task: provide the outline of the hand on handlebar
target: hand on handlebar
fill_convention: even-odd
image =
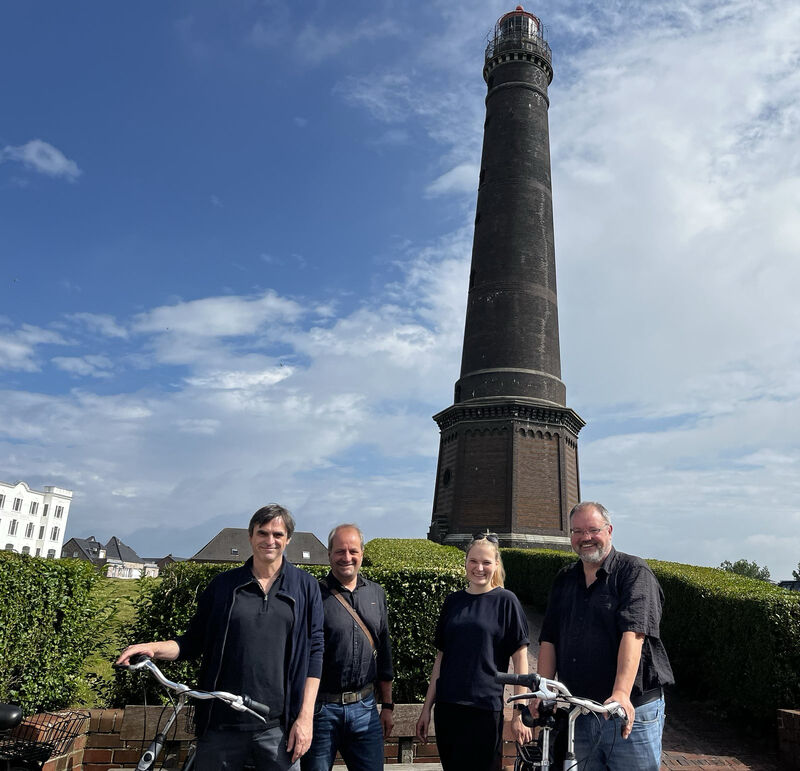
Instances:
[[[156,658],[156,653],[154,643],[141,643],[128,646],[121,653],[114,663],[117,666],[128,666],[132,663],[130,658],[140,656],[146,656],[151,659]]]
[[[631,732],[635,718],[635,709],[630,701],[630,697],[623,692],[616,691],[603,703],[608,704],[615,701],[624,712],[625,716],[622,721],[623,722],[621,734],[623,739],[627,739]],[[607,714],[606,719],[611,716]]]
[[[125,648],[114,664],[121,666],[129,666],[131,657],[137,654],[142,654],[152,659],[158,659],[171,661],[177,659],[180,649],[177,642],[173,640],[157,641],[133,644]]]

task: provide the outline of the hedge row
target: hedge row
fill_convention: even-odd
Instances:
[[[464,551],[456,547],[441,545],[425,539],[403,539],[375,538],[365,545],[364,567],[375,566],[386,568],[427,568],[462,569],[464,565]]]
[[[773,722],[776,709],[800,707],[800,593],[783,590],[769,583],[740,576],[717,569],[648,560],[665,593],[665,605],[661,627],[662,638],[674,670],[677,687],[687,695],[716,702],[730,712],[756,721]],[[507,586],[524,601],[543,611],[555,575],[562,566],[576,560],[574,555],[550,551],[503,549],[503,558],[508,575]]]
[[[421,701],[424,697],[435,652],[433,641],[438,612],[446,594],[464,587],[463,553],[451,547],[441,547],[423,540],[398,542],[380,538],[367,544],[365,563],[370,562],[371,566],[362,568],[362,575],[384,586],[387,596],[396,677],[393,684],[393,698],[399,702]],[[168,566],[158,579],[140,578],[141,590],[136,605],[136,619],[123,633],[128,642],[170,639],[185,631],[199,595],[214,576],[231,566],[184,562]],[[140,703],[144,694],[150,702],[161,698],[159,689],[141,675],[117,671],[113,699],[116,704]],[[197,664],[192,661],[164,665],[171,678],[181,682],[194,683],[197,679]],[[422,555],[422,566],[407,566],[403,553]],[[327,567],[302,566],[318,579],[328,573]]]
[[[662,625],[662,636],[680,688],[696,697],[713,699],[732,713],[773,722],[776,708],[800,708],[800,593],[784,590],[766,582],[733,574],[717,569],[654,561],[648,561],[665,591],[666,602]]]
[[[0,551],[0,652],[0,701],[20,704],[26,713],[61,708],[72,703],[82,682],[81,670],[84,659],[101,645],[114,611],[114,603],[103,603],[93,594],[92,589],[99,577],[90,563],[73,560],[50,560]]]

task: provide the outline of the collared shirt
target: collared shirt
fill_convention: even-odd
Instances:
[[[358,690],[375,681],[391,681],[393,677],[391,644],[389,634],[385,592],[380,585],[358,575],[356,586],[352,592],[341,585],[330,572],[320,583],[324,614],[324,630],[325,644],[322,675],[319,691],[326,693],[339,693]],[[329,586],[337,589],[358,614],[371,633],[376,646],[377,656],[373,656],[369,642],[363,632],[340,602],[331,592]]]
[[[654,574],[642,559],[619,552],[612,547],[591,585],[586,587],[583,565],[580,560],[560,570],[552,588],[539,640],[553,644],[556,650],[557,676],[575,696],[605,701],[611,694],[616,676],[618,650],[623,633],[629,631],[645,635],[639,667],[631,693],[632,701],[645,691],[675,682],[672,670],[660,636],[659,628],[664,598],[663,592]]]
[[[217,683],[217,690],[246,695],[270,708],[270,720],[266,727],[279,724],[284,710],[285,694],[285,660],[293,623],[293,607],[279,594],[284,578],[283,564],[266,594],[254,574],[251,581],[236,589],[236,599],[230,613],[225,651]],[[248,730],[263,729],[265,724],[249,713],[239,712],[219,701],[212,702],[211,725],[215,728]]]

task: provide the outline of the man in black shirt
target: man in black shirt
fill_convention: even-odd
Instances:
[[[349,771],[382,771],[384,764],[384,737],[391,732],[393,721],[392,685],[393,673],[385,593],[381,586],[364,578],[359,572],[363,557],[363,534],[356,525],[344,524],[332,529],[327,542],[331,572],[319,582],[323,601],[325,647],[322,674],[314,717],[314,736],[311,748],[302,761],[302,771],[330,771],[338,749]],[[374,693],[376,686],[382,703],[380,715],[377,710]]]
[[[558,677],[574,695],[603,702],[616,701],[624,708],[629,718],[619,739],[615,720],[598,720],[592,715],[580,716],[576,724],[575,757],[586,771],[607,769],[659,771],[664,712],[663,686],[674,682],[671,667],[660,638],[659,628],[663,603],[663,592],[650,568],[640,558],[618,552],[612,546],[612,525],[607,510],[596,502],[581,502],[570,513],[571,544],[581,561],[561,570],[555,580],[541,632],[538,673],[549,678]]]
[[[253,555],[241,566],[217,575],[199,597],[196,610],[185,633],[170,640],[135,644],[126,648],[117,661],[124,665],[136,652],[161,660],[201,659],[198,687],[205,690],[221,690],[248,696],[270,708],[269,721],[265,724],[250,714],[237,712],[225,705],[201,700],[196,706],[198,738],[195,771],[239,771],[252,759],[258,771],[295,771],[311,742],[315,699],[320,680],[323,654],[323,616],[318,583],[305,571],[294,566],[283,556],[296,524],[288,510],[274,503],[256,510],[248,526]]]

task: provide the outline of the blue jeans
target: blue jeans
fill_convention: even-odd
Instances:
[[[302,771],[330,771],[338,749],[349,771],[382,771],[384,764],[384,742],[383,731],[374,696],[369,697],[353,704],[317,704],[315,708],[312,745],[301,761]]]
[[[636,708],[634,725],[628,739],[622,740],[620,721],[612,719],[606,720],[593,714],[583,715],[577,719],[575,729],[575,758],[581,771],[651,771],[660,771],[662,735],[665,718],[665,704],[662,698]]]

